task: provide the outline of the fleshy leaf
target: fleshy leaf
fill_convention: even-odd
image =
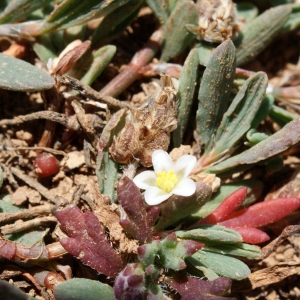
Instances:
[[[138,187],[127,177],[123,177],[119,182],[117,190],[118,198],[120,204],[126,213],[128,217],[126,220],[122,219],[120,221],[121,226],[134,238],[143,243],[147,243],[151,242],[152,238],[152,232],[151,227],[153,226],[157,216],[158,216],[160,210],[159,207],[152,207],[149,212],[151,216],[150,219],[145,208],[145,203]],[[156,217],[151,214],[156,214]]]
[[[142,4],[144,3],[144,0],[131,0],[122,6],[117,8],[107,15],[106,15],[98,26],[93,33],[92,38],[92,44],[95,45],[102,42],[106,38],[110,36],[114,35],[128,26],[133,20],[138,13]]]
[[[169,279],[168,282],[175,290],[177,290],[180,295],[182,300],[200,299],[203,300],[234,300],[234,298],[223,297],[221,296],[229,292],[231,287],[232,281],[228,278],[218,278],[214,280],[210,281],[201,280],[201,279],[193,277],[183,276],[185,277],[174,277],[173,279]]]
[[[225,112],[227,107],[235,72],[235,47],[230,39],[225,41],[215,49],[211,57],[204,72],[201,82],[198,98],[199,102],[196,119],[197,121],[197,130],[202,142],[206,145],[205,151],[208,152],[213,145],[211,141],[213,141],[213,137],[215,134]]]
[[[207,245],[207,244],[201,249],[204,251],[213,252],[225,255],[240,256],[245,257],[251,259],[257,259],[261,257],[261,252],[259,247],[250,245],[248,244],[242,243],[240,244],[224,244],[220,247],[217,245]]]
[[[199,251],[192,256],[193,257],[188,258],[188,261],[195,266],[198,264],[203,265],[208,268],[212,270],[219,275],[222,276],[237,280],[245,279],[251,272],[247,265],[239,260],[235,258],[216,253],[199,250]]]
[[[248,78],[224,115],[221,123],[216,134],[216,143],[214,152],[218,154],[232,148],[251,127],[252,122],[256,114],[260,107],[261,103],[264,98],[268,80],[266,74],[262,72],[259,72]]]
[[[247,195],[247,187],[241,187],[241,188],[237,190],[224,199],[223,201],[214,212],[209,215],[205,218],[195,224],[215,224],[221,221],[222,221],[229,215],[233,212],[237,210],[243,203]]]
[[[266,233],[256,228],[248,227],[244,228],[235,228],[234,230],[238,232],[242,237],[243,238],[243,242],[251,244],[259,244],[268,241],[270,238]]]
[[[39,69],[28,63],[19,59],[6,55],[0,53],[0,66],[1,64],[0,73],[0,88],[9,90],[26,92],[29,91],[39,91],[49,89],[54,86],[55,82],[53,78],[48,74],[44,71]]]
[[[55,7],[54,11],[47,17],[46,21],[38,32],[38,34],[48,33],[48,32],[73,26],[75,25],[84,24],[93,19],[105,16],[114,10],[122,5],[126,4],[129,0],[114,0],[110,1],[98,0],[87,1],[73,0],[65,0]]]
[[[181,238],[187,239],[198,240],[196,241],[207,243],[205,242],[227,243],[241,243],[242,239],[240,235],[234,230],[228,230],[228,228],[222,226],[214,225],[201,225],[199,228],[195,229],[180,231],[176,231],[176,235]]]
[[[147,5],[151,8],[152,11],[159,21],[161,25],[165,24],[167,22],[168,18],[168,9],[167,5],[168,3],[167,1],[155,0],[146,0]]]
[[[278,198],[280,199],[271,200],[258,203],[253,205],[249,207],[236,212],[232,214],[224,221],[219,223],[220,225],[225,226],[229,228],[252,227],[258,227],[266,225],[274,222],[284,217],[294,211],[300,207],[300,198]]]
[[[88,211],[84,213],[77,207],[72,206],[57,212],[55,214],[69,238],[63,238],[59,241],[62,245],[69,253],[78,258],[84,263],[109,277],[116,277],[123,267],[123,262],[121,258],[112,247],[106,238],[105,233],[101,226],[97,217],[92,212]]]
[[[251,21],[247,25],[243,30],[235,41],[235,45],[237,45],[237,50],[236,55],[237,61],[237,65],[241,65],[254,59],[262,50],[266,48],[276,34],[278,34],[280,30],[285,23],[288,19],[291,13],[291,7],[287,5],[282,5],[268,10],[263,13]]]
[[[164,31],[165,41],[160,60],[168,62],[172,58],[181,53],[189,44],[194,38],[193,34],[188,31],[185,27],[185,24],[197,24],[198,16],[197,9],[195,3],[191,1],[185,1],[178,4],[168,19],[167,23],[165,24]]]
[[[47,0],[34,1],[28,0],[13,0],[15,1],[10,1],[3,11],[0,15],[0,23],[11,23],[20,19],[24,19],[26,17],[31,13],[34,11],[47,5],[50,2]]]
[[[177,114],[178,122],[177,129],[175,129],[172,135],[174,147],[178,147],[181,145],[184,133],[188,125],[190,112],[191,112],[192,104],[194,99],[196,88],[196,84],[195,84],[198,80],[198,56],[197,49],[192,49],[189,54],[185,61],[182,71],[180,72],[179,85],[177,96],[178,102],[178,116]]]
[[[106,300],[114,300],[113,289],[108,285],[102,283],[98,281],[81,278],[73,278],[57,285],[53,292],[56,300],[63,300],[67,299],[80,300],[84,299],[89,300],[105,299]]]
[[[243,165],[249,165],[254,164],[258,162],[263,161],[276,155],[288,149],[300,141],[300,119],[297,119],[290,122],[280,130],[251,148],[235,156],[231,157],[224,161],[208,169],[212,173],[219,173],[227,171],[235,167]]]

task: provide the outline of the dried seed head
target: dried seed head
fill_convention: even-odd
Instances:
[[[230,38],[233,39],[237,36],[239,29],[237,22],[237,15],[234,3],[230,0],[201,0],[197,2],[199,17],[198,26],[192,25],[191,24],[187,25],[187,29],[196,35],[197,39],[215,43],[220,43]]]
[[[154,150],[162,149],[167,150],[170,140],[170,132],[176,129],[177,125],[177,104],[176,95],[178,87],[177,80],[165,75],[163,75],[161,79],[161,86],[157,85],[157,90],[155,94],[151,96],[146,103],[136,110],[131,110],[127,118],[125,126],[113,143],[109,150],[114,160],[125,165],[133,158],[139,159],[142,165],[147,167],[152,165],[152,154]]]

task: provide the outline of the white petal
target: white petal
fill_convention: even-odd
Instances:
[[[152,186],[157,186],[156,181],[157,176],[156,176],[155,172],[151,171],[146,171],[142,172],[134,177],[133,181],[136,185],[138,187],[141,189],[146,189]]]
[[[190,196],[195,193],[196,189],[196,185],[194,181],[189,178],[184,178],[178,183],[172,191],[173,194],[181,196]]]
[[[171,193],[167,193],[157,187],[149,187],[145,192],[144,194],[145,200],[148,205],[155,205],[159,204],[164,201],[168,199],[168,198],[173,195]]]
[[[179,180],[186,177],[191,173],[193,169],[196,164],[197,160],[195,156],[191,155],[183,155],[177,160],[175,164],[174,171],[177,176]]]
[[[163,171],[167,171],[172,170],[174,169],[174,165],[172,160],[168,153],[162,150],[155,150],[152,155],[152,157],[153,167],[156,174],[157,174]]]

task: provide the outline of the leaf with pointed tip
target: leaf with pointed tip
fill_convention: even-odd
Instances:
[[[198,299],[205,300],[234,300],[234,298],[221,297],[226,294],[230,291],[232,281],[228,278],[218,278],[212,281],[208,281],[202,280],[198,278],[185,276],[179,277],[177,276],[166,281],[181,295],[181,299],[184,300]]]
[[[185,1],[176,6],[176,7],[168,19],[167,23],[165,24],[164,31],[165,40],[160,60],[164,61],[168,61],[181,53],[191,42],[194,38],[193,34],[188,31],[185,27],[185,24],[197,24],[198,18],[198,14],[196,6],[193,1]]]
[[[108,285],[98,281],[82,278],[73,278],[66,281],[56,286],[53,292],[55,300],[66,300],[64,299],[81,300],[83,299],[88,300],[94,300],[101,299],[110,300],[114,300],[113,289]]]
[[[174,147],[178,147],[181,145],[184,133],[188,125],[190,112],[191,112],[192,104],[195,97],[196,92],[196,88],[198,80],[198,56],[197,49],[192,49],[189,54],[185,61],[183,68],[180,73],[179,82],[179,86],[177,95],[178,105],[178,113],[177,117],[178,121],[177,127],[172,133]]]
[[[207,169],[210,173],[220,173],[231,170],[236,167],[246,165],[245,167],[250,167],[251,165],[261,161],[264,161],[272,157],[285,151],[300,141],[300,119],[297,119],[290,122],[286,125],[280,130],[269,137],[249,149],[218,164]]]
[[[61,224],[63,228],[69,237],[60,239],[60,242],[65,249],[72,255],[79,258],[84,263],[95,269],[99,272],[113,278],[116,277],[123,267],[123,262],[121,258],[111,246],[107,239],[104,231],[100,225],[98,218],[90,211],[83,212],[77,207],[71,206],[63,210],[55,212],[55,215]]]
[[[28,92],[26,91],[39,91],[49,89],[54,86],[55,82],[53,78],[48,74],[44,71],[39,69],[28,63],[19,59],[6,55],[0,53],[0,88],[8,90]]]
[[[138,13],[142,4],[144,3],[144,0],[131,0],[122,6],[117,8],[107,15],[101,21],[99,25],[94,31],[92,37],[92,44],[95,45],[102,42],[103,44],[103,39],[113,36],[119,31],[123,30],[131,23]]]
[[[268,10],[263,13],[248,23],[246,27],[241,31],[238,37],[234,42],[237,47],[236,57],[238,66],[246,63],[252,60],[264,49],[265,49],[272,40],[276,34],[278,34],[285,23],[288,19],[291,13],[291,7],[288,5],[282,5]]]
[[[228,105],[229,96],[232,87],[235,71],[235,47],[230,39],[225,41],[215,49],[211,57],[204,72],[201,82],[198,98],[199,101],[196,119],[197,123],[197,131],[200,136],[201,140],[206,145],[205,152],[209,151],[213,145],[212,141]]]
[[[147,5],[149,6],[156,17],[159,21],[161,25],[163,25],[167,22],[168,18],[168,12],[167,1],[155,0],[146,0]]]
[[[236,231],[242,236],[243,242],[251,244],[259,244],[267,241],[270,239],[269,235],[264,232],[263,231],[256,228],[248,227],[244,228],[232,228]]]
[[[78,0],[65,0],[55,7],[55,8],[52,12],[47,18],[42,27],[36,34],[43,34],[55,30],[63,29],[69,27],[81,24],[84,24],[93,19],[105,16],[110,13],[117,8],[127,3],[130,0],[111,0],[113,1],[99,0],[84,1]]]
[[[235,146],[238,142],[251,127],[252,122],[256,115],[256,114],[260,107],[262,100],[264,99],[268,81],[266,74],[262,72],[258,72],[247,79],[241,89],[236,96],[228,109],[224,115],[216,134],[216,143],[213,150],[215,154],[220,154],[229,149]]]
[[[7,23],[12,23],[20,19],[24,19],[25,18],[31,13],[36,10],[45,6],[49,3],[49,0],[41,0],[37,1],[27,0],[13,0],[15,1],[10,1],[3,11],[0,15],[0,24]]]

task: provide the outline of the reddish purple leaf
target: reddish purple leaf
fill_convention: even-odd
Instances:
[[[224,199],[217,209],[209,215],[195,224],[193,225],[200,224],[216,224],[224,220],[232,213],[239,208],[244,201],[246,197],[247,193],[247,187],[242,187],[237,190]]]
[[[146,205],[138,187],[127,177],[123,177],[119,182],[117,190],[118,200],[120,204],[126,213],[129,219],[124,219],[120,220],[120,224],[124,229],[128,233],[134,238],[143,243],[147,243],[151,242],[152,238],[152,230],[151,228],[156,220],[160,211],[159,207],[152,207],[147,213],[146,209]]]
[[[278,198],[280,199],[271,200],[258,203],[253,205],[249,207],[236,212],[230,215],[226,220],[219,223],[219,224],[229,228],[252,227],[258,227],[266,225],[274,222],[284,217],[294,211],[300,207],[300,198]]]
[[[180,277],[176,277],[167,281],[181,296],[181,300],[224,300],[232,300],[236,298],[221,297],[225,294],[229,292],[232,283],[231,279],[222,277],[216,279],[211,281],[206,281],[193,277],[184,276]]]
[[[246,227],[248,228],[231,228],[233,229],[239,233],[242,237],[243,238],[243,242],[253,244],[257,244],[262,243],[269,240],[270,238],[266,233],[258,229],[250,227]]]
[[[84,213],[77,207],[71,206],[61,211],[57,211],[55,214],[69,238],[64,238],[60,240],[61,245],[72,255],[80,259],[84,263],[109,277],[116,277],[118,273],[122,270],[124,264],[121,258],[111,246],[105,235],[97,217],[92,212],[88,211]]]

